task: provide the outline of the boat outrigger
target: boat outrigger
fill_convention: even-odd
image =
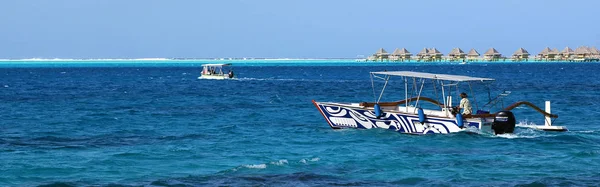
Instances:
[[[389,129],[403,133],[418,134],[440,133],[444,134],[462,131],[467,128],[488,129],[496,134],[513,133],[516,123],[514,115],[510,110],[522,105],[528,106],[544,115],[545,126],[527,126],[536,129],[554,131],[566,131],[565,126],[552,126],[553,120],[559,116],[550,113],[550,102],[546,101],[545,111],[527,101],[520,101],[506,107],[502,106],[496,113],[490,113],[491,108],[499,108],[498,104],[503,102],[503,98],[509,95],[510,91],[504,91],[493,99],[488,92],[489,102],[479,108],[475,98],[473,103],[476,109],[474,114],[460,114],[458,107],[453,107],[452,103],[453,86],[458,93],[459,85],[468,88],[473,97],[473,85],[482,84],[488,88],[490,83],[495,79],[464,76],[460,75],[437,74],[407,71],[370,72],[373,89],[373,93],[375,98],[375,80],[380,79],[385,81],[378,98],[373,102],[349,103],[319,102],[313,101],[313,103],[333,129],[352,128],[361,128],[365,129],[378,128]],[[381,102],[382,96],[392,77],[399,77],[404,84],[404,100],[393,102]],[[442,100],[425,97],[425,91],[434,92],[434,96],[438,98],[441,96]],[[424,85],[432,85],[432,87],[424,90]]]
[[[200,79],[233,79],[236,77],[231,69],[226,75],[224,72],[224,67],[229,66],[231,66],[231,64],[204,64],[202,65],[202,69],[201,76],[197,78]]]

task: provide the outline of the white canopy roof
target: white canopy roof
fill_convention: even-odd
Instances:
[[[232,65],[229,63],[225,64],[203,64],[202,66],[216,67],[227,66]]]
[[[457,81],[461,82],[474,81],[494,81],[494,79],[486,78],[473,77],[458,75],[439,74],[425,73],[420,72],[404,71],[386,71],[382,72],[370,72],[373,74],[385,75],[396,76],[410,77],[421,78],[438,80]]]

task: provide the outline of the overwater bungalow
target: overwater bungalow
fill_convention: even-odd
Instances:
[[[406,49],[404,48],[400,49],[396,48],[392,54],[389,56],[390,60],[399,61],[409,61],[411,57],[412,54]]]
[[[428,55],[429,54],[431,60],[434,61],[441,61],[442,59],[443,54],[438,50],[435,48],[433,48],[428,51]]]
[[[502,58],[501,53],[500,53],[494,48],[490,48],[489,50],[484,53],[484,59],[488,61],[498,61]]]
[[[449,60],[452,61],[458,61],[465,60],[467,55],[462,49],[458,48],[454,48],[448,55]]]
[[[471,49],[467,55],[467,60],[470,61],[477,61],[480,56],[480,52],[479,54],[475,49]]]
[[[577,59],[583,59],[587,57],[591,56],[591,53],[588,48],[584,46],[581,46],[577,48],[576,49],[574,52]]]
[[[550,51],[554,54],[555,54],[554,60],[559,60],[561,59],[561,55],[560,51],[556,48],[555,48]]]
[[[537,60],[535,61],[540,61],[544,59],[545,55],[546,57],[548,52],[549,54],[550,50],[547,46],[546,48],[545,48],[540,52],[536,55],[535,59]]]
[[[550,61],[555,60],[555,59],[558,54],[558,50],[555,52],[548,47],[546,47],[538,54],[536,58],[539,60],[544,61]]]
[[[573,50],[571,48],[567,47],[564,47],[566,48],[562,50],[560,54],[561,59],[563,60],[567,60],[571,59],[571,57],[575,54]]]
[[[516,50],[512,56],[512,61],[517,61],[521,62],[524,61],[528,61],[529,55],[528,51],[523,48],[519,48],[517,51]]]
[[[416,56],[417,56],[417,61],[429,61],[430,59],[429,53],[429,49],[425,48],[419,52]]]
[[[381,48],[374,54],[373,55],[373,56],[376,62],[377,61],[381,61],[388,60],[389,58],[389,54],[385,49]]]

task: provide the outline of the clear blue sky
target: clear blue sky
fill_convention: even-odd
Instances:
[[[296,58],[331,57],[353,57],[373,54],[380,46],[391,52],[395,48],[405,47],[414,54],[426,47],[435,47],[445,54],[455,47],[460,47],[465,51],[475,47],[481,54],[490,47],[495,47],[505,55],[510,55],[519,47],[523,47],[535,55],[546,46],[562,50],[566,45],[575,48],[581,45],[600,46],[600,0],[496,0],[452,0],[448,1],[416,0],[409,1],[393,0],[1,0],[0,5],[0,58],[107,58],[180,57],[291,57]]]

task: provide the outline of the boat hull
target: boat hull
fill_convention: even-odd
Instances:
[[[418,114],[384,111],[384,115],[378,118],[376,116],[372,108],[356,106],[352,104],[326,103],[317,102],[313,101],[313,103],[321,113],[330,126],[335,129],[348,128],[356,128],[363,129],[380,128],[392,130],[402,133],[417,134],[425,134],[438,133],[445,134],[462,131],[463,129],[458,124],[454,116],[448,118],[427,116],[423,122],[420,121]],[[462,120],[465,127],[473,127],[481,129],[482,125],[482,121],[470,120]]]

